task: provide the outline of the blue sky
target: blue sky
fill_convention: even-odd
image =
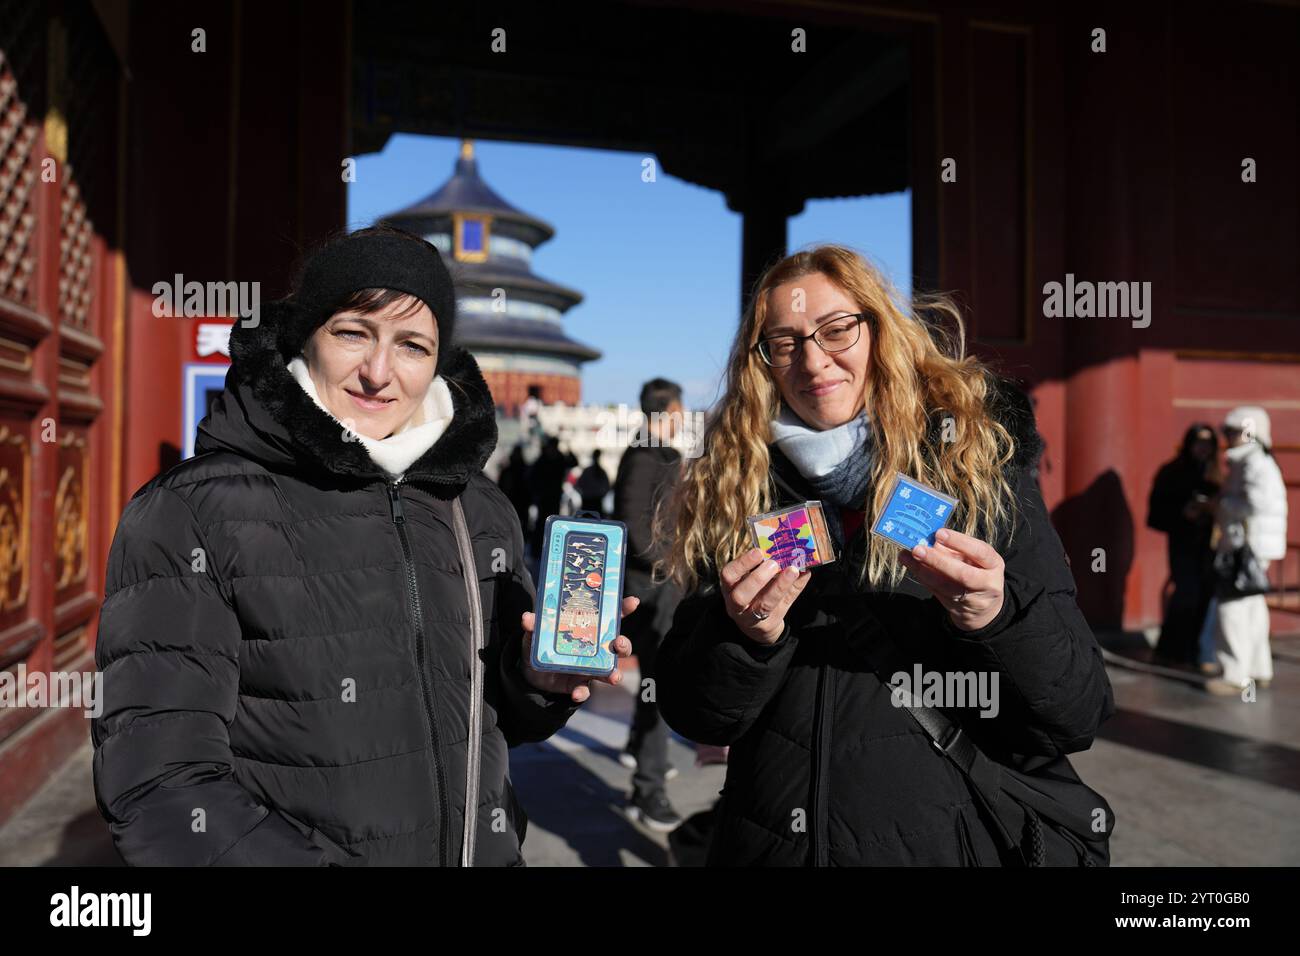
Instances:
[[[644,154],[485,141],[475,142],[480,174],[507,202],[554,225],[557,234],[534,254],[533,272],[584,293],[586,299],[564,315],[569,336],[603,351],[603,358],[583,366],[583,402],[636,404],[641,382],[659,374],[682,384],[688,407],[707,408],[718,395],[726,357],[739,317],[740,216],[727,209],[723,195],[662,173],[651,184],[641,181]],[[910,290],[910,193],[809,203],[789,224],[789,248],[833,240],[856,248],[882,266],[905,294]],[[392,137],[382,153],[360,156],[348,196],[348,227],[359,228],[430,193],[451,176],[460,141],[445,138],[400,135]]]

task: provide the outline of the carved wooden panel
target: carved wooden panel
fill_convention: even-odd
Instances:
[[[34,302],[34,275],[36,263],[34,191],[37,175],[32,156],[38,133],[38,126],[19,90],[19,85],[13,66],[4,50],[0,50],[0,297],[30,307]]]
[[[88,443],[83,435],[66,427],[58,444],[58,473],[54,501],[54,577],[57,603],[63,603],[84,590],[87,584],[90,489]]]
[[[0,623],[11,624],[21,619],[25,614],[30,582],[31,476],[31,451],[25,432],[15,429],[8,423],[0,423]]]
[[[82,329],[87,329],[92,297],[92,280],[94,260],[93,230],[79,186],[71,177],[71,172],[64,183],[60,203],[60,223],[58,305],[60,322]]]

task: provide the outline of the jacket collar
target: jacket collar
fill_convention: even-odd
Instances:
[[[258,325],[249,328],[237,320],[229,340],[232,361],[223,392],[199,427],[196,452],[229,451],[279,469],[313,472],[365,480],[387,480],[391,477],[373,460],[359,441],[346,441],[339,425],[304,392],[286,366],[289,359],[277,345],[277,327],[287,320],[293,305],[282,300],[264,305]],[[467,350],[453,346],[448,349],[441,373],[450,389],[455,412],[443,435],[406,470],[404,480],[420,480],[447,485],[464,485],[475,471],[480,471],[497,445],[496,406],[475,360]]]

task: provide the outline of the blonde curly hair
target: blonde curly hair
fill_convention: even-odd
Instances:
[[[872,479],[863,514],[868,528],[883,507],[896,471],[946,492],[960,502],[950,526],[976,536],[1015,517],[1013,492],[1002,473],[1016,451],[1013,437],[989,410],[995,376],[981,360],[965,355],[965,331],[959,309],[945,296],[927,296],[906,307],[883,274],[852,249],[826,244],[790,255],[769,268],[759,279],[730,351],[725,392],[705,427],[702,455],[690,461],[681,481],[655,514],[655,538],[670,543],[653,568],[656,580],[668,578],[687,593],[752,547],[746,517],[773,508],[777,493],[770,476],[770,422],[779,415],[782,394],[755,348],[764,328],[773,288],[818,272],[839,286],[868,317],[873,339],[862,393],[873,436]],[[895,547],[869,534],[867,552],[857,580],[897,585],[905,574]],[[943,431],[942,441],[932,440],[935,425]]]

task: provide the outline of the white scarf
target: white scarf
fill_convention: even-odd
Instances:
[[[871,479],[873,444],[868,414],[865,408],[852,420],[834,428],[819,430],[809,426],[783,401],[779,417],[770,422],[772,440],[808,482],[818,499],[837,505],[824,511],[834,539],[843,547],[845,535],[838,508],[862,509]]]
[[[851,456],[869,445],[870,427],[865,408],[853,419],[837,427],[821,430],[810,427],[786,404],[782,401],[779,416],[770,423],[772,440],[806,478],[812,479],[821,478],[835,472]]]
[[[438,441],[451,422],[454,414],[454,407],[449,387],[442,376],[438,374],[433,380],[421,405],[409,419],[387,438],[377,440],[354,433],[373,461],[391,475],[398,477]],[[342,427],[347,427],[322,402],[302,356],[297,356],[287,364],[287,368],[312,401]]]

